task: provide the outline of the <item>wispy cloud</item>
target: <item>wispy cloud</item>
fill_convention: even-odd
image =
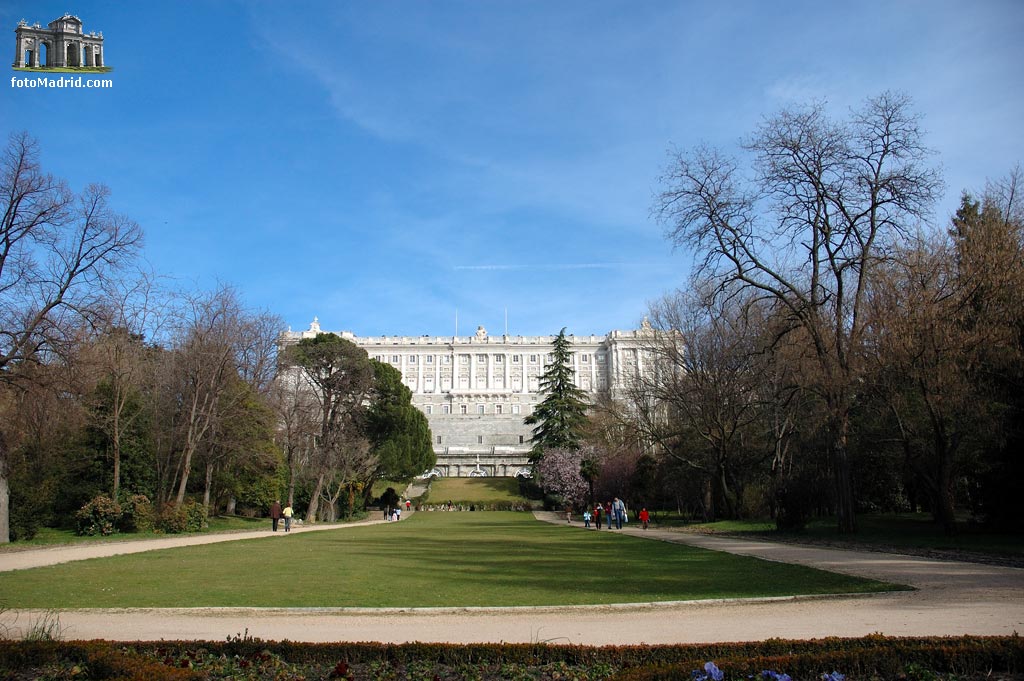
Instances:
[[[519,264],[496,264],[474,265],[456,265],[452,269],[462,271],[516,271],[529,270],[552,271],[601,269],[632,269],[661,267],[661,264],[647,263],[621,263],[612,262],[606,263]]]

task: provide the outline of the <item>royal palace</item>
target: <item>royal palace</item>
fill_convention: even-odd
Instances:
[[[429,475],[464,477],[487,476],[513,476],[529,474],[528,456],[533,429],[522,421],[543,398],[538,381],[551,358],[553,336],[490,336],[482,326],[471,336],[358,336],[346,330],[336,334],[364,349],[372,359],[390,364],[401,372],[405,385],[413,392],[412,402],[427,416],[438,463]],[[602,336],[569,336],[577,385],[594,399],[602,392],[614,396],[624,388],[626,378],[643,369],[643,341],[652,334],[646,321],[638,330],[614,331]],[[323,333],[316,318],[307,331],[284,332],[282,340],[288,344]]]

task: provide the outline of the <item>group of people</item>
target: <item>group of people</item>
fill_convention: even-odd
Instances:
[[[295,514],[290,504],[282,509],[280,500],[275,500],[270,507],[270,517],[272,521],[272,528],[274,532],[278,531],[279,523],[283,517],[284,522],[284,532],[290,532],[292,519]]]
[[[597,503],[592,512],[589,508],[584,510],[583,517],[585,527],[589,528],[593,519],[597,529],[602,529],[602,520],[608,529],[622,529],[624,523],[628,523],[628,516],[624,502],[616,497],[613,501],[607,502],[603,505]],[[648,529],[650,516],[645,507],[639,513],[642,529]],[[567,511],[567,522],[571,522],[571,513]]]

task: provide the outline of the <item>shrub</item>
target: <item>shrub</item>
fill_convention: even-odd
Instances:
[[[198,503],[193,500],[190,500],[184,504],[184,511],[186,519],[185,532],[200,532],[208,529],[208,510],[206,506]]]
[[[122,514],[121,506],[115,501],[105,496],[96,496],[84,506],[75,514],[76,526],[76,534],[86,536],[102,535],[106,536],[114,534],[118,528]]]
[[[382,507],[394,507],[398,505],[400,498],[394,487],[388,487],[380,497],[379,502]]]
[[[141,494],[135,494],[126,498],[122,504],[122,513],[120,525],[121,532],[147,532],[153,530],[155,522],[155,515],[153,506],[149,498]]]
[[[187,531],[188,519],[184,507],[178,507],[171,504],[167,504],[160,508],[155,518],[155,529],[161,532],[172,534],[179,534]]]

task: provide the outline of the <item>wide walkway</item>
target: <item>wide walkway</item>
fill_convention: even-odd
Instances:
[[[666,530],[643,530],[631,525],[621,532],[654,540],[678,542],[770,560],[784,561],[910,585],[916,590],[872,595],[686,602],[637,605],[536,608],[366,609],[271,609],[249,608],[68,610],[58,613],[65,638],[129,640],[191,639],[219,640],[245,632],[258,638],[303,641],[333,641],[550,642],[590,644],[706,642],[866,635],[874,632],[900,636],[981,634],[1005,635],[1024,631],[1024,570],[881,553],[871,553],[688,534]],[[0,612],[0,624],[15,634],[45,614],[32,611]],[[585,531],[577,522],[570,526],[554,514],[537,513],[538,518],[564,526],[566,532]],[[0,554],[0,570],[26,554],[56,551],[48,550]],[[261,535],[249,533],[223,536],[220,541]],[[118,550],[126,543],[89,548]],[[139,550],[157,547],[155,542],[140,542]],[[212,537],[183,538],[205,540]]]

